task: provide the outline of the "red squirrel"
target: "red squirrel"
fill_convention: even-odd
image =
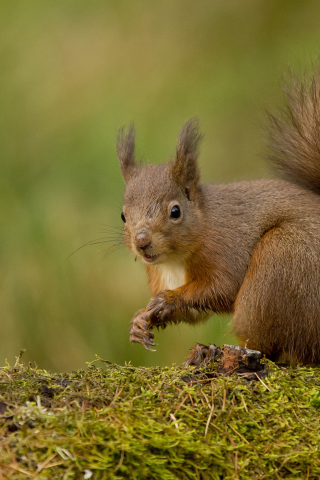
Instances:
[[[278,178],[213,185],[201,183],[197,160],[201,138],[197,119],[193,118],[185,123],[178,138],[175,157],[167,163],[158,165],[141,165],[135,161],[135,133],[132,124],[128,130],[120,129],[117,141],[117,152],[126,186],[122,215],[125,245],[145,264],[152,297],[145,309],[139,310],[131,322],[130,341],[140,343],[148,349],[155,345],[152,329],[172,323],[185,322],[194,324],[205,319],[212,313],[233,313],[232,326],[240,344],[262,352],[274,360],[285,359],[290,362],[320,363],[320,69],[310,80],[295,81],[286,94],[287,106],[278,116],[270,115],[271,126],[269,130],[270,162],[275,167]]]

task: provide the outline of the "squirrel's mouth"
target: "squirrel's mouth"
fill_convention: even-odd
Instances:
[[[146,262],[150,264],[155,262],[160,256],[160,254],[150,255],[146,254],[143,254],[143,258]]]

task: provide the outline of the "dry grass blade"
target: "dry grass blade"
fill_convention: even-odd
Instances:
[[[212,403],[212,405],[208,418],[208,420],[207,420],[205,429],[204,438],[208,437],[207,436],[209,427],[211,420],[214,410],[214,403]]]
[[[40,473],[43,469],[47,467],[51,460],[57,456],[57,453],[54,453],[48,457],[37,469],[35,473],[36,474]]]
[[[318,429],[313,429],[315,428],[310,427],[300,420],[298,416],[294,410],[293,411],[293,412],[297,420],[306,428],[313,431],[318,431]]]
[[[228,425],[234,432],[235,433],[246,443],[250,445],[250,442],[241,434],[233,427],[229,424]]]
[[[180,409],[185,402],[188,397],[188,394],[187,394],[177,408],[174,413],[174,417],[176,414]]]
[[[272,392],[272,389],[267,386],[262,380],[257,373],[258,372],[254,372],[257,378],[264,387],[270,392]]]
[[[172,420],[174,424],[177,429],[179,428],[179,426],[177,422],[177,420],[174,415],[175,414],[170,413],[169,415]]]
[[[119,469],[121,466],[123,462],[124,456],[124,451],[122,448],[121,453],[121,454],[119,462],[114,471],[115,474]]]
[[[8,468],[19,472],[23,474],[28,476],[30,479],[30,477],[34,477],[34,474],[31,472],[21,468],[13,464],[4,464],[2,463],[1,465],[6,468]]]

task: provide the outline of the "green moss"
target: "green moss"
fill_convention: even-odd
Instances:
[[[88,364],[88,368],[68,374],[54,374],[17,362],[15,368],[7,366],[0,371],[0,397],[3,413],[1,417],[0,470],[2,478],[93,479],[199,479],[320,478],[319,400],[320,382],[320,369],[310,367],[280,368],[268,362],[269,376],[261,381],[248,381],[236,375],[206,379],[209,369],[194,370],[180,367],[164,368],[135,368],[130,365],[120,366],[99,360],[102,367],[97,367],[95,362]],[[191,375],[196,383],[186,383],[182,378]]]
[[[320,392],[318,391],[311,400],[310,405],[311,403],[311,406],[318,408],[320,408]]]

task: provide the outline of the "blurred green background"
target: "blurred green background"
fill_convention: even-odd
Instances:
[[[0,53],[1,57],[0,100],[1,121],[0,230],[0,309],[1,313],[0,362],[4,363],[6,358],[12,363],[20,348],[26,348],[25,360],[34,360],[43,368],[64,371],[81,368],[96,355],[120,364],[130,361],[135,365],[168,365],[182,362],[194,342],[223,344],[236,341],[228,332],[229,317],[212,317],[207,323],[193,327],[181,325],[156,333],[157,353],[152,353],[129,343],[128,326],[133,313],[145,306],[150,297],[144,268],[122,247],[107,255],[98,252],[110,244],[87,246],[68,256],[84,244],[107,235],[108,225],[122,227],[120,216],[124,183],[120,174],[114,145],[118,127],[134,120],[136,128],[138,156],[156,162],[164,161],[174,152],[177,135],[184,121],[193,115],[198,115],[205,135],[200,161],[203,181],[222,182],[268,176],[268,170],[260,156],[265,149],[261,127],[265,121],[264,106],[274,108],[282,102],[281,80],[290,65],[298,72],[309,68],[320,52],[320,1],[214,0],[113,1],[8,0],[0,2]]]

